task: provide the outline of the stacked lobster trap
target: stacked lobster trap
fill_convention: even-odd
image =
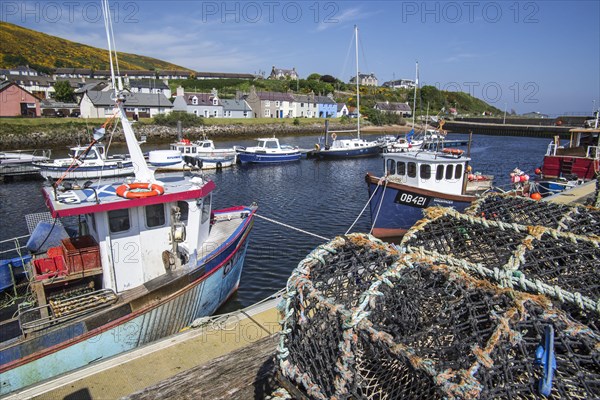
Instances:
[[[569,310],[556,307],[547,296],[513,289],[517,286],[504,285],[509,276],[485,261],[495,256],[502,265],[511,265],[522,248],[535,240],[530,232],[508,223],[495,227],[486,221],[461,220],[451,233],[429,228],[437,221],[452,224],[445,219],[458,217],[449,210],[438,209],[406,238],[407,254],[368,235],[356,234],[338,238],[316,249],[302,261],[290,277],[282,304],[283,324],[278,350],[280,383],[296,398],[333,399],[359,398],[364,399],[457,399],[496,398],[531,399],[549,396],[555,399],[587,399],[600,397],[600,332],[595,325],[587,326],[584,322],[595,318],[589,315],[570,316]],[[476,230],[468,228],[469,223],[492,226],[490,240],[503,240],[502,245],[484,245]],[[584,312],[591,311],[593,292],[570,299]],[[453,258],[469,253],[466,249],[474,245],[481,246],[479,251],[462,265]],[[562,288],[559,296],[568,301],[567,289]],[[490,278],[488,271],[498,274],[497,282]],[[568,240],[591,240],[572,236]]]

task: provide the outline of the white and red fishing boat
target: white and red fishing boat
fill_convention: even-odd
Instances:
[[[471,172],[470,157],[465,156],[463,150],[454,148],[438,148],[428,151],[391,152],[383,154],[385,170],[381,178],[368,173],[366,177],[370,199],[369,205],[372,219],[372,235],[381,238],[393,238],[400,237],[419,220],[423,218],[422,210],[430,206],[438,206],[451,207],[461,212],[474,201],[478,195],[491,188],[493,177]]]
[[[544,196],[558,193],[596,178],[597,174],[600,173],[600,130],[596,119],[595,128],[575,128],[570,130],[569,143],[562,145],[558,137],[549,144],[541,167],[535,171],[540,175],[536,183],[537,190]]]
[[[40,222],[27,243],[33,259],[27,272],[29,290],[19,299],[4,303],[0,315],[0,395],[16,392],[25,387],[173,334],[188,326],[197,318],[213,314],[238,288],[256,206],[239,206],[221,210],[212,210],[212,193],[216,185],[204,177],[181,173],[161,176],[159,180],[147,165],[124,109],[126,97],[112,77],[115,89],[114,116],[120,120],[135,169],[135,178],[77,185],[67,182],[44,187],[43,193],[51,215],[51,222]],[[76,226],[70,230],[59,220],[75,216]],[[108,3],[103,1],[103,10],[108,16]]]

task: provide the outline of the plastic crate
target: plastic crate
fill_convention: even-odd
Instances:
[[[87,235],[75,238],[62,239],[62,245],[66,263],[69,273],[79,272],[99,268],[101,267],[100,262],[99,246],[92,236]]]
[[[62,256],[54,256],[56,257],[41,258],[34,260],[35,274],[35,280],[42,280],[58,276],[63,276],[67,274],[67,269],[64,263],[64,260]]]

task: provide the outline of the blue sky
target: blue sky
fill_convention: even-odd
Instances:
[[[114,14],[114,28],[118,50],[160,58],[196,70],[252,73],[269,72],[272,66],[296,69],[303,78],[314,72],[333,75],[347,81],[355,72],[352,38],[354,24],[359,26],[360,72],[375,73],[380,83],[395,78],[415,78],[415,61],[419,62],[420,84],[431,84],[443,89],[465,91],[501,109],[515,110],[519,113],[538,111],[554,116],[563,113],[590,114],[594,106],[600,106],[600,1],[594,1],[364,1],[319,1],[121,1],[111,1]],[[107,47],[97,1],[3,1],[0,7],[2,20],[75,41],[100,47]]]

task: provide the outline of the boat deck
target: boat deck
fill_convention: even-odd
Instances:
[[[6,399],[14,400],[25,398],[48,398],[115,399],[157,384],[162,381],[238,349],[257,342],[279,331],[279,316],[275,306],[281,300],[278,296],[261,303],[257,304],[231,314],[206,318],[209,323],[199,328],[185,330],[178,334],[132,351],[64,375],[57,378],[14,393]],[[276,342],[274,340],[271,347],[275,351]]]

